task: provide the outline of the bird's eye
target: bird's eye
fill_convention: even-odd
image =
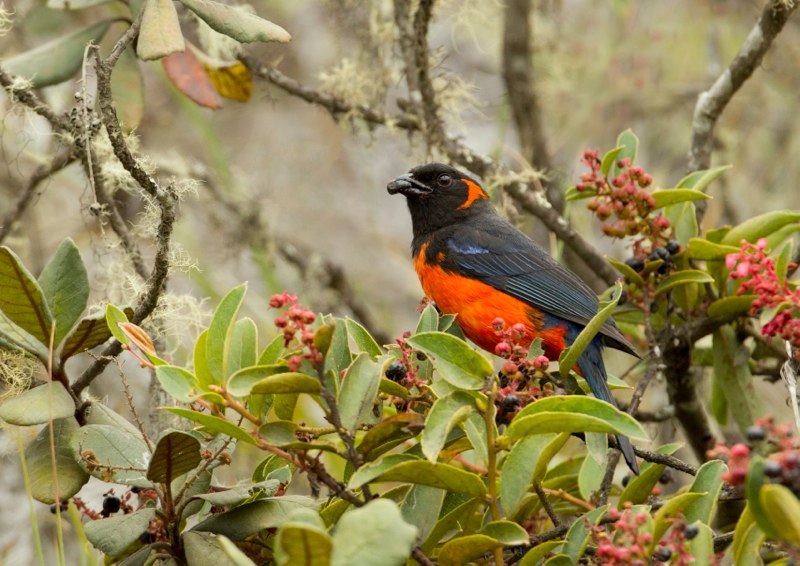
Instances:
[[[438,177],[437,182],[439,186],[443,187],[447,187],[451,185],[452,183],[452,177],[446,174],[443,174]]]

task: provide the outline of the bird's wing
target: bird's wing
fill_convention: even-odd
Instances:
[[[447,239],[447,262],[452,269],[483,282],[551,315],[585,326],[596,315],[598,308],[598,298],[583,281],[556,261],[540,247],[515,228],[498,218],[494,221],[486,221],[476,226],[464,224]],[[610,318],[600,331],[607,339],[607,344],[627,352],[636,354]]]

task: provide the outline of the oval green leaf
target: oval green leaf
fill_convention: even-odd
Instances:
[[[78,464],[69,443],[71,436],[78,428],[78,424],[73,416],[67,418],[56,420],[44,427],[29,445],[25,448],[24,456],[30,481],[31,496],[38,501],[48,504],[55,503],[57,494],[59,500],[65,500],[77,494],[90,477]],[[58,477],[56,482],[53,477],[53,469],[57,470]],[[51,431],[51,427],[55,445],[51,445]],[[55,463],[51,458],[55,453]],[[58,494],[54,491],[57,484]]]
[[[655,208],[661,208],[680,203],[708,199],[712,198],[710,196],[697,190],[676,188],[668,189],[655,189],[651,193],[655,200]]]
[[[800,211],[782,210],[778,210],[765,213],[751,218],[732,228],[722,239],[721,243],[725,245],[734,246],[739,246],[742,240],[752,243],[763,237],[767,237],[781,229],[789,224],[800,222]]]
[[[178,431],[170,431],[159,439],[147,469],[146,477],[153,482],[165,484],[170,483],[179,476],[195,468],[200,462],[201,458],[200,449],[200,442],[192,435]]]
[[[713,277],[704,271],[688,269],[675,272],[667,276],[657,287],[655,294],[657,296],[672,290],[680,286],[690,284],[698,284],[713,283]]]
[[[281,27],[269,21],[259,17],[239,7],[230,6],[209,0],[180,0],[183,4],[208,24],[211,28],[220,33],[243,43],[258,42],[276,42],[285,43],[291,40],[289,33]]]
[[[141,24],[137,44],[137,54],[139,58],[145,61],[160,59],[177,52],[183,52],[185,48],[185,43],[176,9],[172,0],[145,0]]]
[[[56,349],[78,320],[86,307],[89,295],[89,284],[86,269],[76,245],[69,237],[61,242],[53,256],[46,265],[39,277],[38,282],[41,288],[46,302],[51,312],[56,326],[54,340],[54,345]]]
[[[369,354],[361,352],[347,370],[342,382],[338,398],[338,405],[342,426],[351,431],[367,421],[371,415],[379,388],[381,377],[385,371],[385,367],[391,362],[388,358],[381,363],[372,361]]]
[[[393,502],[386,499],[374,499],[362,507],[346,511],[339,520],[333,532],[333,550],[331,558],[331,566],[350,566],[358,564],[368,564],[376,566],[391,566],[405,563],[409,557],[418,534],[418,529],[405,521],[397,505]]]
[[[430,462],[436,462],[450,432],[476,410],[474,399],[463,391],[455,391],[449,395],[438,400],[433,404],[426,420],[425,427],[421,436],[421,448],[423,453]]]
[[[0,406],[0,418],[10,424],[20,426],[27,426],[46,423],[56,419],[61,419],[73,416],[75,412],[75,404],[73,399],[60,382],[49,382],[43,385],[30,389],[16,396],[6,399]]]
[[[430,356],[433,366],[447,382],[461,389],[476,390],[482,388],[488,375],[492,375],[494,369],[489,361],[465,342],[447,333],[435,331],[416,334],[408,339],[406,343]]]

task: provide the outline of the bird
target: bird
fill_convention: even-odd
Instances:
[[[492,324],[498,317],[512,324],[523,323],[526,335],[520,343],[527,348],[534,339],[541,338],[545,354],[551,360],[558,359],[562,351],[572,343],[598,310],[598,297],[578,276],[555,260],[540,246],[502,217],[477,179],[443,163],[430,163],[415,167],[388,183],[387,190],[390,195],[400,194],[405,196],[411,217],[413,236],[411,246],[414,267],[426,296],[443,314],[456,314],[455,319],[465,336],[478,346],[492,353],[500,338]],[[638,357],[636,352],[610,317],[575,364],[596,398],[617,406],[607,384],[607,375],[602,355],[604,347],[608,346]],[[638,474],[639,470],[632,445],[627,437],[617,436],[617,444],[631,472]]]

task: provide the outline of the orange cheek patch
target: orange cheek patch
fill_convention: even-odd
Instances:
[[[467,208],[472,205],[473,202],[479,199],[488,199],[489,197],[481,187],[475,183],[469,180],[464,179],[464,183],[468,186],[468,193],[467,198],[464,203],[457,208],[462,209]]]

